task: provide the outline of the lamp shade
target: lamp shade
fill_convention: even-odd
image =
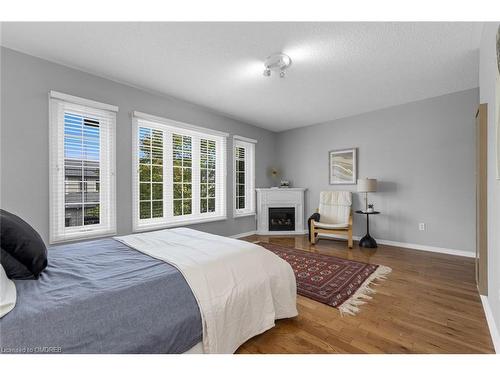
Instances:
[[[358,179],[357,182],[357,191],[360,192],[376,192],[377,188],[377,180],[375,179],[366,178],[364,179]]]

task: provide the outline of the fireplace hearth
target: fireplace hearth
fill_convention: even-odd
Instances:
[[[295,231],[295,207],[269,207],[269,231]]]
[[[302,236],[305,232],[304,207],[304,198],[305,188],[291,187],[293,188],[257,188],[257,199],[256,203],[257,223],[257,234],[262,235],[276,235],[280,236],[293,234]]]

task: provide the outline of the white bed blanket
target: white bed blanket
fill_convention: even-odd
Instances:
[[[206,233],[186,228],[177,228],[117,237],[116,239],[133,248],[148,255],[166,262],[178,268],[191,288],[200,308],[203,324],[203,348],[205,353],[234,353],[238,347],[250,338],[272,328],[276,319],[293,317],[297,315],[296,302],[296,280],[291,266],[273,253],[256,244]]]

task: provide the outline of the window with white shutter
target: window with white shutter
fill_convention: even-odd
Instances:
[[[164,200],[163,193],[164,184],[163,171],[163,131],[147,128],[139,128],[139,142],[140,144],[139,153],[139,214],[141,219],[147,219],[163,217],[163,204]]]
[[[134,231],[163,228],[226,219],[226,133],[182,123],[134,111],[133,120],[133,165]]]
[[[215,211],[216,203],[216,161],[216,141],[205,139],[201,139],[200,150],[200,211],[203,213]]]
[[[51,91],[50,96],[50,235],[50,243],[115,234],[116,230],[115,191],[115,124],[117,107]]]
[[[233,180],[234,212],[235,217],[251,215],[255,214],[255,146],[256,140],[238,136],[233,136],[233,172]]]
[[[181,216],[190,215],[193,213],[192,180],[192,172],[193,168],[192,161],[192,145],[193,141],[191,136],[173,133],[172,136],[173,160],[173,216]]]

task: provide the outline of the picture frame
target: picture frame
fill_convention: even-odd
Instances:
[[[329,151],[329,185],[351,185],[357,183],[357,148],[352,148],[348,149],[334,150]]]

